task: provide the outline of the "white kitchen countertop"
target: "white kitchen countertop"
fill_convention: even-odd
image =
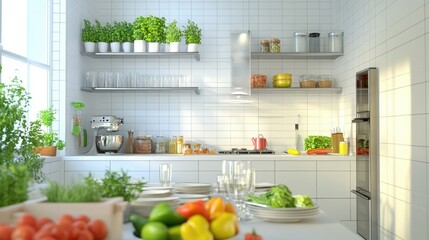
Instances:
[[[360,236],[352,232],[335,220],[334,220],[322,211],[321,210],[316,218],[304,220],[297,223],[275,223],[267,222],[257,219],[246,222],[240,222],[240,232],[234,239],[239,240],[243,240],[246,232],[251,232],[253,227],[262,236],[264,240],[331,240],[335,239],[344,240],[364,240]],[[140,238],[133,236],[133,228],[130,222],[124,225],[124,229],[123,240],[137,240]]]
[[[227,154],[205,155],[193,155],[171,154],[107,154],[87,155],[65,156],[62,158],[65,160],[130,160],[228,160],[241,159],[250,160],[319,160],[355,160],[357,156],[343,156],[331,154],[323,155],[308,155],[304,154],[298,155],[292,155],[284,153],[277,153],[275,154]]]

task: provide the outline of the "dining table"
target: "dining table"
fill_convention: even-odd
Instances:
[[[264,240],[363,240],[362,237],[348,229],[338,221],[332,218],[321,209],[318,214],[312,218],[304,219],[298,222],[269,222],[262,219],[254,218],[250,220],[239,222],[239,233],[231,239],[236,240],[244,240],[246,233],[252,232],[253,229],[262,236]],[[133,233],[134,229],[131,223],[125,223],[123,230],[123,240],[136,240],[141,239],[134,236]]]

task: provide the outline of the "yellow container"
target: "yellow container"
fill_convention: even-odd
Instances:
[[[339,154],[342,155],[348,155],[348,142],[342,141],[340,142],[339,143]]]
[[[292,74],[284,73],[280,74],[277,74],[273,76],[273,87],[280,88],[284,88],[291,87],[292,83]]]

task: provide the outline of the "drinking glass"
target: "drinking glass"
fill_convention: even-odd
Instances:
[[[159,167],[159,180],[161,185],[164,186],[170,186],[172,177],[172,164],[160,164]]]

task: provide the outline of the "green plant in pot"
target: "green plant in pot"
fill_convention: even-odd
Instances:
[[[95,52],[95,45],[98,40],[97,39],[97,33],[95,28],[91,23],[89,20],[85,19],[82,21],[84,22],[84,26],[81,31],[81,36],[82,40],[84,43],[85,51],[88,52]]]
[[[177,21],[175,20],[169,24],[166,29],[166,44],[167,42],[170,46],[170,52],[179,52],[179,48],[181,39],[183,35],[182,32],[177,24]]]
[[[114,21],[114,25],[109,28],[110,38],[110,43],[111,51],[114,52],[118,52],[120,51],[120,47],[122,40],[123,25],[123,22],[120,22]]]
[[[38,115],[38,118],[34,124],[42,127],[45,131],[41,135],[41,147],[39,153],[43,156],[56,156],[56,150],[63,150],[65,146],[65,141],[58,139],[58,134],[52,131],[52,124],[55,119],[55,111],[51,105],[48,109],[40,111]]]
[[[145,39],[149,44],[148,51],[151,52],[159,52],[159,44],[165,42],[165,21],[166,21],[164,17],[157,17],[151,15],[145,18],[144,19],[144,26],[143,30],[145,35]]]
[[[134,35],[134,25],[131,23],[126,22],[122,22],[121,25],[121,40],[124,52],[131,52],[131,45],[134,41],[135,40]]]
[[[111,33],[110,35],[111,30],[111,26],[108,22],[106,25],[102,25],[99,21],[100,20],[95,20],[95,28],[97,36],[98,44],[98,48],[99,52],[107,52],[108,50],[108,46],[111,41]]]
[[[202,29],[200,29],[196,23],[188,19],[188,23],[187,26],[184,26],[183,34],[184,34],[186,41],[187,46],[188,44],[188,52],[197,52],[197,47],[200,43],[201,44],[202,33]]]
[[[28,114],[30,95],[22,85],[22,82],[16,77],[8,84],[0,82],[0,146],[0,166],[2,167],[0,176],[10,179],[4,181],[10,184],[22,184],[21,180],[25,180],[20,172],[25,171],[19,166],[23,166],[31,179],[36,182],[43,182],[45,177],[42,171],[45,160],[34,152],[35,145],[40,140],[39,129],[35,127],[33,123],[29,121]],[[3,177],[0,181],[1,185],[0,191],[4,192],[1,188],[7,188],[9,185],[3,183]]]
[[[134,48],[134,52],[144,52],[146,51],[145,32],[147,31],[146,29],[145,22],[145,18],[141,16],[140,16],[136,18],[133,24],[133,28]]]

